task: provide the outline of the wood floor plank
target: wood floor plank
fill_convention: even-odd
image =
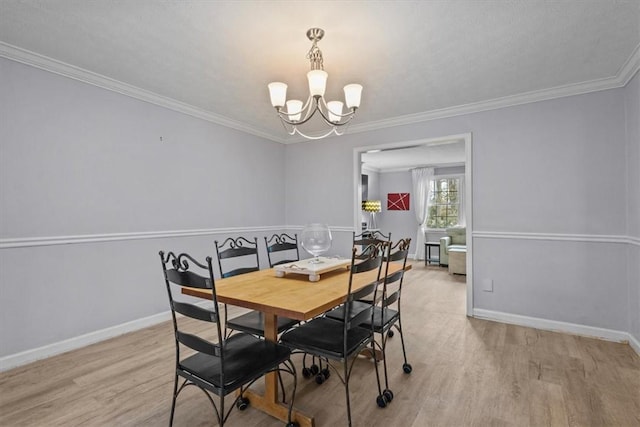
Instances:
[[[362,357],[355,362],[351,385],[352,411],[355,426],[621,426],[640,426],[640,357],[627,345],[470,318],[465,317],[466,289],[463,276],[450,276],[446,269],[414,263],[403,288],[403,324],[408,358],[414,369],[409,376],[402,371],[403,359],[398,332],[388,340],[387,358],[390,385],[395,399],[384,410],[376,406],[377,387],[372,360]],[[174,353],[171,321],[164,323],[8,371],[0,374],[0,426],[90,426],[149,426],[168,425],[173,383]],[[334,372],[322,386],[299,376],[296,407],[314,416],[318,427],[347,425],[344,387]],[[202,391],[189,386],[179,397],[174,426],[215,426],[212,407]],[[250,407],[244,412],[233,410],[227,426],[282,426],[280,422]],[[295,355],[294,360],[300,374],[303,357]],[[289,391],[292,380],[285,375],[284,380]],[[232,317],[240,313],[230,307]],[[192,327],[203,329],[197,322]]]

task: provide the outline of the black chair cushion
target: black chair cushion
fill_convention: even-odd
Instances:
[[[242,315],[241,315],[228,320],[226,325],[231,329],[249,333],[255,335],[264,336],[264,314],[259,311],[251,311]],[[296,320],[283,317],[278,317],[277,321],[278,333],[280,333],[291,328],[300,322]]]
[[[377,305],[374,309],[374,313],[373,328],[375,332],[381,332],[385,329],[390,327],[396,322],[399,317],[398,311],[388,308],[384,309],[384,317],[383,314],[383,309]],[[366,320],[361,326],[365,328],[371,328],[371,322]]]
[[[285,333],[281,337],[280,342],[292,348],[302,350],[314,354],[338,360],[345,359],[343,343],[344,331],[345,327],[343,322],[324,317],[314,319],[291,330]],[[358,327],[347,330],[347,356],[351,355],[370,339],[372,330]]]
[[[366,310],[370,309],[372,304],[370,302],[354,301],[350,306],[350,310],[348,319],[352,319],[359,314]],[[325,316],[335,320],[344,321],[344,315],[345,305],[342,305],[326,313],[325,312]]]
[[[178,371],[183,370],[213,385],[219,389],[225,388],[225,395],[246,383],[261,376],[289,358],[291,351],[288,347],[259,338],[248,334],[238,333],[228,339],[224,348],[225,368],[224,384],[221,383],[220,375],[221,367],[219,358],[202,353],[198,353],[183,360],[179,364]]]

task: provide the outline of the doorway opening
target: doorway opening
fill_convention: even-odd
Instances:
[[[363,217],[362,206],[363,194],[362,190],[363,158],[374,153],[376,158],[382,159],[386,158],[384,166],[378,165],[385,168],[386,172],[408,170],[413,168],[422,167],[454,168],[463,164],[464,168],[464,211],[466,222],[466,312],[467,316],[472,316],[473,310],[473,247],[472,234],[473,230],[472,167],[472,133],[466,133],[433,138],[380,144],[367,146],[355,147],[353,153],[353,195],[354,205],[353,218],[354,230],[361,230],[363,226]],[[441,147],[458,144],[462,150],[460,156],[455,158],[440,155],[445,151],[453,151]],[[411,236],[414,241],[418,230],[417,220],[413,214],[413,232]],[[391,194],[381,194],[383,208],[387,206],[387,198]],[[366,165],[364,169],[372,167]]]

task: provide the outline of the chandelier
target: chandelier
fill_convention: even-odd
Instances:
[[[308,139],[322,139],[332,134],[339,135],[344,134],[344,129],[340,131],[338,129],[348,124],[355,115],[356,110],[360,106],[362,86],[358,84],[349,84],[344,86],[345,102],[337,101],[326,102],[324,98],[328,73],[324,71],[322,53],[317,45],[324,35],[324,30],[317,28],[312,28],[307,31],[307,36],[313,43],[306,57],[310,60],[311,71],[307,73],[309,88],[309,97],[305,103],[297,99],[286,100],[287,84],[280,82],[273,82],[268,84],[271,102],[281,120],[282,124],[290,135],[298,134]],[[309,121],[317,112],[330,128],[326,133],[318,136],[309,135],[302,132],[299,127]],[[345,103],[347,112],[343,114]],[[286,104],[286,111],[282,110]]]

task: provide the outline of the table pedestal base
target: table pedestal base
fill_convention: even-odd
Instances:
[[[243,394],[244,397],[248,398],[251,406],[280,420],[286,423],[288,414],[288,405],[282,404],[281,403],[268,401],[265,397],[256,393],[251,390],[246,390]],[[314,418],[303,413],[294,407],[292,411],[292,421],[297,422],[300,427],[315,427]]]

